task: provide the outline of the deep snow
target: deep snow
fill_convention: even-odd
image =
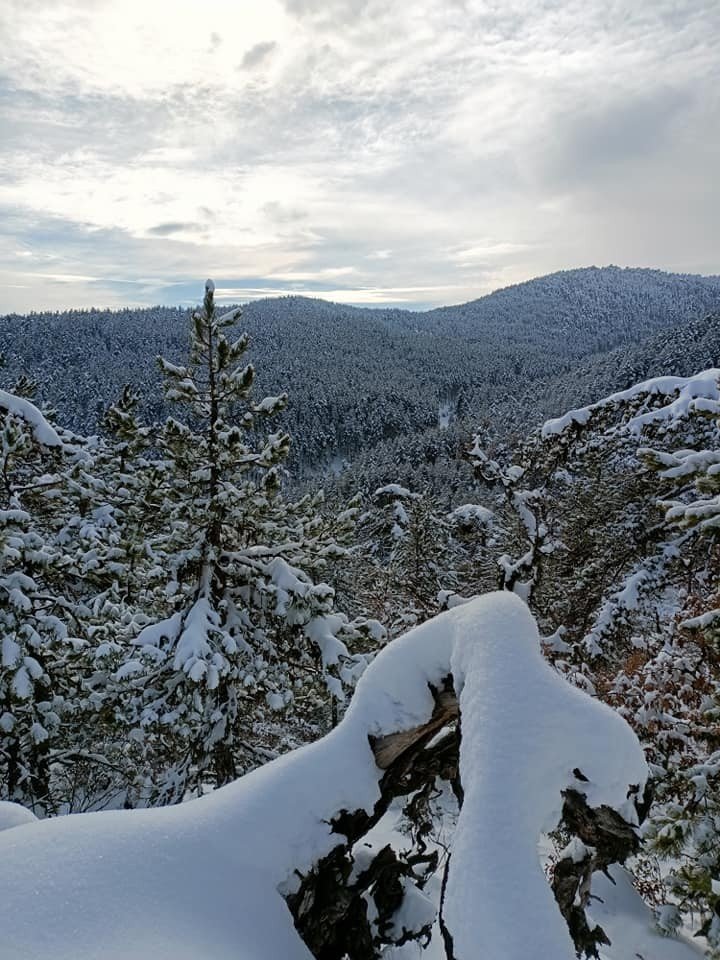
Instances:
[[[509,592],[482,596],[444,613],[389,644],[364,673],[343,722],[323,740],[288,755],[207,796],[170,808],[83,814],[17,826],[0,833],[0,957],[4,960],[249,960],[308,960],[310,953],[298,937],[279,888],[290,889],[295,870],[304,871],[337,843],[328,822],[341,809],[373,808],[380,778],[367,737],[408,729],[427,721],[435,705],[429,688],[451,672],[459,695],[463,729],[460,763],[465,797],[454,840],[445,911],[458,959],[527,960],[532,957],[574,960],[574,949],[536,855],[539,834],[557,824],[563,787],[580,786],[571,772],[578,767],[584,772],[589,801],[624,808],[628,785],[645,780],[645,760],[634,734],[618,715],[566,683],[542,658],[537,626],[524,604]],[[607,953],[610,960],[625,960],[625,954]]]

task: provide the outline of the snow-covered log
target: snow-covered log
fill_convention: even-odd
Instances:
[[[531,956],[573,960],[576,949],[538,859],[538,836],[558,825],[569,790],[589,809],[608,808],[628,822],[636,816],[628,789],[641,789],[648,771],[635,735],[618,715],[566,683],[542,658],[537,627],[522,600],[506,592],[484,596],[444,613],[389,644],[364,673],[343,722],[323,740],[288,755],[211,794],[171,808],[84,814],[18,826],[0,834],[0,922],[3,956],[28,960],[117,960],[150,956],[155,960],[307,960],[313,955],[296,930],[289,903],[301,930],[303,911],[296,898],[318,867],[339,848],[343,850],[360,818],[371,822],[383,804],[389,777],[412,776],[412,766],[403,762],[443,743],[442,726],[458,709],[461,720],[459,771],[463,800],[445,884],[442,921],[446,954],[458,960],[525,960]]]

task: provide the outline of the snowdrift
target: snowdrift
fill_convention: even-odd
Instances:
[[[522,601],[508,592],[483,596],[444,613],[391,643],[366,670],[342,724],[324,739],[273,762],[217,792],[172,808],[94,813],[21,824],[0,832],[0,957],[4,960],[307,960],[312,956],[299,937],[282,894],[295,889],[297,878],[340,842],[329,823],[342,810],[371,810],[378,798],[380,775],[369,739],[414,728],[430,720],[435,702],[430,688],[451,674],[462,717],[460,770],[464,793],[448,877],[444,913],[457,959],[527,960],[528,956],[574,960],[574,947],[537,858],[538,836],[558,824],[565,787],[582,788],[590,805],[609,804],[629,819],[628,786],[643,783],[648,771],[635,735],[618,715],[566,683],[542,658],[536,624]],[[575,770],[580,769],[588,781],[579,785]]]

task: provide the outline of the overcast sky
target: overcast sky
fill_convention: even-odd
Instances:
[[[234,300],[297,291],[351,303],[421,306],[465,301],[492,289],[558,269],[611,263],[720,274],[720,2],[713,0],[204,0],[1,0],[0,10],[0,312],[73,306],[188,302],[200,296],[205,276],[213,276],[223,297]]]

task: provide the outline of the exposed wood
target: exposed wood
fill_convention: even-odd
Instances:
[[[640,848],[636,830],[613,809],[605,805],[595,808],[589,806],[584,795],[577,790],[569,789],[563,792],[563,824],[588,847],[586,857],[576,859],[567,857],[559,861],[553,869],[552,889],[560,910],[566,921],[579,956],[597,959],[599,946],[611,943],[601,926],[590,927],[585,911],[590,898],[591,875],[597,871],[606,872],[610,864],[623,863]],[[642,811],[650,804],[647,791],[641,803],[635,803]],[[574,771],[579,782],[587,782],[587,778],[578,771]]]
[[[453,690],[447,686],[447,680],[446,685],[443,689],[434,692],[436,705],[431,720],[427,723],[409,730],[391,734],[383,737],[371,739],[371,743],[377,765],[382,770],[388,769],[404,752],[423,740],[439,731],[458,717],[459,710],[457,698]]]
[[[384,772],[380,782],[380,797],[371,813],[362,809],[340,811],[331,824],[339,839],[338,846],[302,878],[299,890],[286,898],[297,928],[307,946],[318,960],[375,960],[388,943],[404,943],[411,939],[423,940],[429,938],[429,926],[399,935],[392,928],[392,919],[403,899],[403,878],[420,885],[423,868],[428,876],[437,868],[437,852],[427,853],[422,835],[432,824],[424,821],[418,795],[439,778],[458,781],[459,736],[456,729],[437,735],[457,718],[457,700],[447,680],[440,691],[432,690],[436,705],[430,721],[410,731],[404,731],[371,741],[377,764]],[[378,852],[366,869],[358,874],[353,869],[352,847],[383,817],[393,799],[403,796],[413,797],[407,808],[409,815],[418,814],[416,840],[418,852],[401,858],[387,846]],[[374,924],[368,915],[368,902],[371,898],[376,914]]]

